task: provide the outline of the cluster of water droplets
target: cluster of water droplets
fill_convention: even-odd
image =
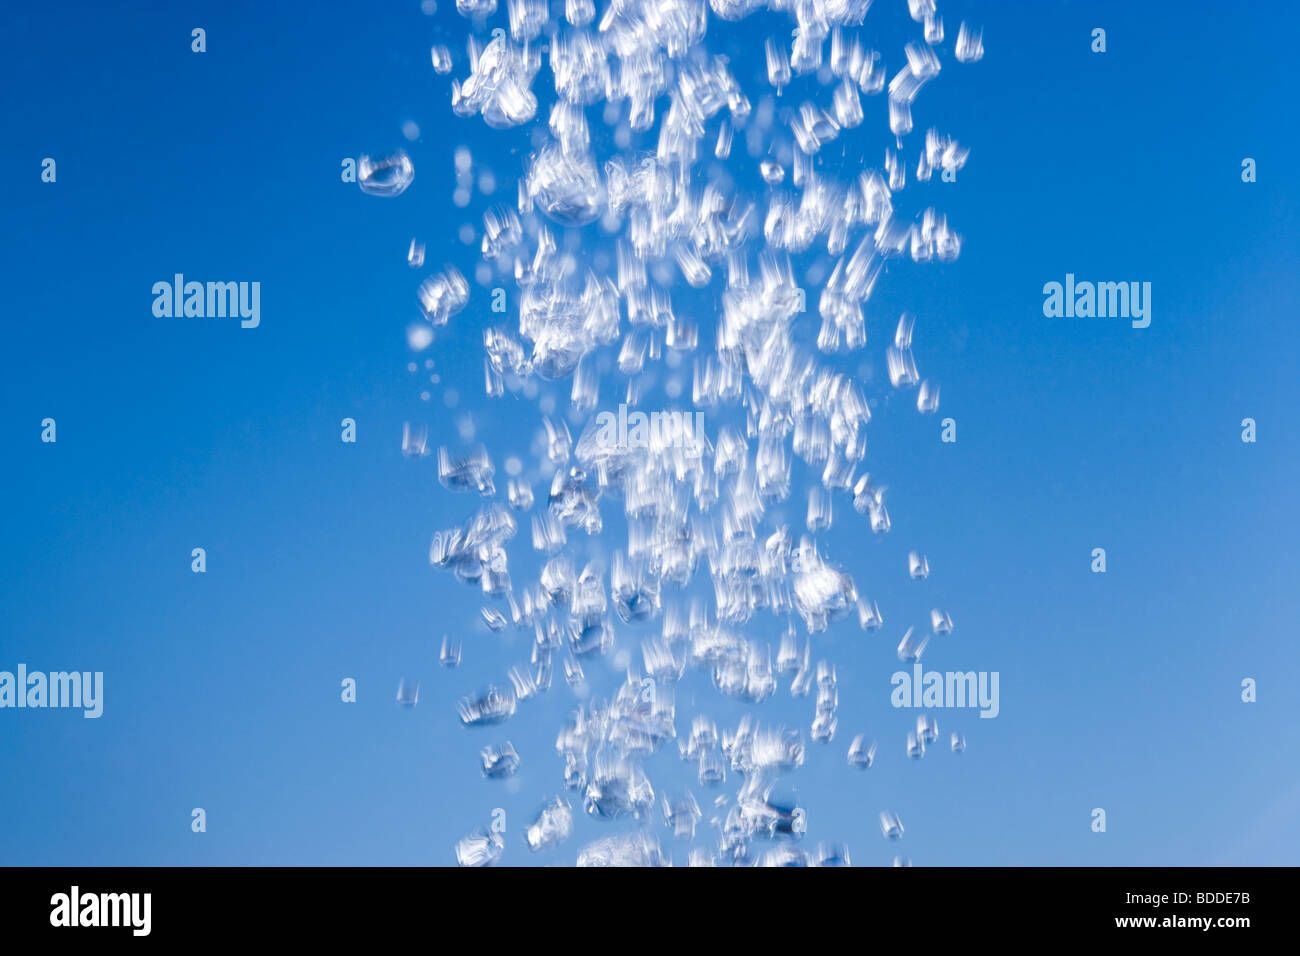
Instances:
[[[578,865],[660,865],[672,861],[651,826],[657,817],[674,838],[693,842],[703,814],[692,792],[660,793],[648,775],[647,758],[670,749],[694,767],[700,788],[738,788],[713,800],[711,847],[691,847],[691,864],[848,865],[844,846],[798,847],[807,822],[783,779],[805,761],[804,732],[747,716],[728,729],[697,711],[679,739],[673,687],[690,668],[703,671],[719,694],[758,705],[779,693],[783,678],[794,697],[816,695],[808,737],[828,744],[838,733],[838,682],[834,663],[813,658],[818,637],[845,618],[871,633],[884,625],[879,607],[817,542],[842,498],[877,536],[892,528],[883,485],[862,470],[871,405],[863,381],[827,359],[868,348],[866,308],[892,257],[948,263],[960,254],[961,238],[932,206],[908,216],[900,210],[905,184],[961,170],[970,154],[953,137],[931,127],[909,154],[914,104],[942,70],[945,30],[933,0],[906,0],[920,31],[888,59],[862,42],[870,0],[613,0],[598,15],[592,0],[567,0],[564,22],[552,21],[547,0],[507,0],[508,29],[488,29],[497,0],[456,0],[471,32],[463,61],[441,44],[430,53],[435,74],[451,74],[450,109],[496,129],[532,125],[534,149],[521,161],[514,204],[496,202],[483,213],[477,268],[486,393],[535,400],[541,383],[572,382],[567,412],[544,402],[527,472],[516,457],[500,501],[492,456],[484,446],[437,450],[437,478],[446,490],[485,500],[461,525],[434,534],[429,562],[484,594],[483,622],[492,632],[511,627],[530,635],[528,657],[455,704],[465,726],[501,725],[562,676],[581,702],[556,735],[556,789],[525,830],[524,843],[536,853],[568,840],[577,814],[645,823],[634,833],[600,839],[578,850]],[[718,423],[693,444],[653,429],[643,442],[611,441],[594,412],[603,384],[633,408],[657,385]],[[763,11],[788,16],[794,26],[763,44],[769,89],[745,89],[725,57],[709,51],[705,32]],[[408,337],[417,352],[475,298],[462,271],[445,264],[417,286],[424,325]],[[878,348],[893,390],[916,389],[919,412],[936,412],[940,387],[919,375],[912,345],[915,316],[903,313],[890,344]],[[884,96],[889,133],[880,168],[837,167],[828,145],[865,139],[863,97]],[[383,197],[402,193],[415,171],[401,152],[359,163],[361,189]],[[484,827],[454,848],[461,865],[493,864],[506,849],[500,833]],[[591,694],[583,667],[611,654],[627,676],[607,700]],[[481,772],[490,779],[512,776],[521,757],[506,741],[483,748]],[[509,549],[530,542],[541,565],[535,579],[512,581]],[[952,53],[960,64],[981,59],[982,33],[962,22]],[[937,723],[923,714],[905,749],[918,758],[938,736]],[[871,768],[877,743],[858,733],[847,748],[850,767]],[[908,627],[897,649],[900,662],[918,662],[929,638]],[[457,149],[457,206],[469,203],[473,157]],[[485,307],[487,288],[513,286],[504,322]],[[792,498],[808,508],[802,531],[773,518]],[[407,426],[403,454],[428,456],[426,431]],[[689,292],[721,287],[712,321]],[[444,638],[439,660],[450,668],[461,662],[462,641]],[[772,618],[784,624],[775,659],[759,624]],[[901,838],[902,820],[888,809],[879,815],[885,838]],[[805,334],[807,304],[816,288],[820,330]],[[952,632],[950,615],[935,608],[930,621],[934,636]],[[909,575],[926,578],[929,560],[913,551]],[[423,268],[426,244],[412,240],[408,262]],[[545,54],[554,91],[535,89]],[[582,560],[583,540],[601,539],[600,556]],[[792,465],[820,478],[798,491]],[[418,691],[402,685],[398,701],[413,707]],[[813,90],[798,103],[784,95],[795,88]],[[513,543],[525,515],[532,535]]]

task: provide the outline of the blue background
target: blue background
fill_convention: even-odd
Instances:
[[[510,202],[530,136],[450,114],[450,80],[466,76],[465,22],[446,0],[432,18],[416,4],[11,4],[0,61],[7,97],[2,159],[4,309],[0,593],[0,669],[104,671],[105,716],[85,721],[77,711],[0,710],[0,864],[452,864],[455,840],[506,809],[506,864],[572,863],[582,844],[638,824],[583,819],[557,851],[529,855],[521,830],[562,781],[553,735],[578,702],[562,680],[508,724],[481,732],[460,727],[453,702],[527,659],[527,634],[489,634],[477,619],[482,596],[426,564],[430,534],[463,521],[480,502],[439,488],[434,460],[401,458],[402,422],[427,422],[432,445],[457,444],[457,421],[470,413],[499,467],[511,452],[531,463],[537,406],[482,395],[481,338],[489,298],[481,288],[430,349],[439,383],[406,369],[417,282],[445,262],[471,276],[478,253],[456,236],[489,202],[453,206],[452,146],[467,144]],[[893,262],[868,310],[868,350],[850,358],[877,401],[866,467],[889,485],[893,532],[874,539],[841,495],[824,551],[847,567],[886,616],[878,635],[841,621],[813,644],[840,674],[839,734],[788,778],[808,816],[806,844],[843,840],[857,864],[888,864],[898,851],[918,864],[1295,864],[1300,854],[1300,654],[1297,649],[1297,272],[1293,42],[1300,19],[1289,4],[941,3],[947,31],[943,72],[918,98],[909,155],[931,124],[973,149],[956,183],[908,184],[905,212],[936,204],[966,239],[960,260],[945,266]],[[941,733],[965,732],[970,749],[908,761],[902,742],[917,713],[888,706],[898,636],[934,605],[953,613],[955,634],[931,641],[926,667],[1001,672],[1001,715],[936,711]],[[193,279],[261,281],[262,326],[242,331],[235,320],[154,319],[150,287],[178,271]],[[1070,271],[1082,279],[1151,281],[1154,320],[1142,331],[1121,320],[1044,319],[1041,287]],[[902,308],[917,312],[916,350],[922,374],[943,384],[939,417],[922,417],[883,381],[883,347]],[[722,698],[694,672],[677,688],[679,735],[697,709],[732,727],[743,714],[808,730],[814,702],[787,694],[757,707]],[[709,46],[730,53],[752,100],[767,91],[755,50],[793,24],[766,13],[732,25],[710,18]],[[399,199],[376,199],[339,180],[342,158],[407,147],[417,178]],[[866,32],[893,74],[919,30],[900,3],[876,2]],[[707,844],[711,798],[669,746],[646,765],[658,793],[692,787],[706,813],[697,844]],[[480,777],[479,748],[510,738],[523,758],[515,787]],[[884,97],[874,97],[862,129],[842,136],[878,165],[886,144]],[[962,67],[949,52],[962,17],[984,24],[985,59]],[[859,774],[843,758],[856,732],[880,741],[876,766]],[[517,586],[536,572],[525,519],[510,552]],[[898,810],[907,830],[897,848],[881,839],[877,813]],[[437,666],[443,633],[464,638],[464,667]],[[621,680],[609,659],[586,668],[597,697]],[[452,47],[454,73],[436,77],[428,63],[432,43]],[[423,683],[414,711],[393,703],[402,676]],[[930,555],[930,580],[907,580],[909,549]],[[766,616],[745,633],[775,643],[783,623]],[[426,270],[404,262],[413,235],[428,243]],[[620,647],[635,651],[648,628],[620,628]],[[958,421],[958,443],[939,443],[939,418]],[[1089,573],[1091,548],[1107,548],[1108,573]],[[40,443],[42,418],[58,420],[58,444]],[[191,548],[207,549],[208,573],[190,573]],[[1240,702],[1242,678],[1259,681],[1258,703]],[[343,417],[359,423],[356,445],[338,440]],[[1258,443],[1241,443],[1241,418],[1257,419]],[[358,680],[358,703],[340,702],[342,678]],[[1090,53],[1092,28],[1107,29],[1108,52]],[[190,52],[192,27],[207,29],[207,53]],[[207,833],[190,832],[191,808],[207,810]],[[1240,182],[1245,156],[1258,160],[1258,183]],[[1092,807],[1107,809],[1107,833],[1090,831]],[[45,156],[57,159],[57,184],[39,181]],[[686,850],[654,823],[678,864]],[[784,510],[797,525],[803,505],[797,492]]]

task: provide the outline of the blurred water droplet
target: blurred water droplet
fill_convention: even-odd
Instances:
[[[938,410],[940,389],[938,385],[932,385],[928,380],[922,382],[918,391],[917,404],[918,411],[924,414],[931,414]]]
[[[627,835],[606,837],[588,844],[580,851],[577,862],[578,867],[657,867],[669,865],[669,861],[663,854],[657,841],[646,833],[635,833]]]
[[[909,575],[914,579],[924,579],[928,577],[930,570],[927,557],[916,551],[910,551],[908,557]]]
[[[408,253],[408,265],[412,268],[421,268],[425,260],[425,245],[412,238]]]
[[[982,29],[972,28],[963,20],[959,27],[959,32],[954,51],[956,59],[960,62],[965,63],[975,62],[982,58],[984,52],[982,41]]]
[[[398,704],[403,707],[408,708],[413,708],[418,703],[419,691],[419,682],[408,682],[404,677],[399,683],[396,698]]]
[[[936,721],[928,715],[923,714],[917,716],[916,733],[921,742],[925,744],[932,743],[938,739],[938,725]]]
[[[926,748],[925,741],[912,731],[907,734],[906,751],[909,758],[919,759],[924,757]]]
[[[430,277],[421,284],[418,291],[418,299],[425,316],[432,325],[438,326],[446,324],[450,316],[464,308],[469,299],[469,290],[468,283],[460,272],[449,265],[442,273]]]
[[[864,735],[859,734],[855,737],[850,745],[848,753],[848,764],[858,769],[866,769],[872,766],[877,748],[875,741],[868,744]]]
[[[888,810],[881,812],[879,816],[882,833],[886,839],[892,840],[896,840],[902,837],[904,830],[902,822],[898,814]]]
[[[542,808],[533,822],[526,829],[525,838],[530,850],[537,852],[555,847],[568,838],[573,829],[573,817],[569,804],[557,796]]]
[[[515,696],[512,690],[501,691],[494,687],[490,687],[476,696],[463,698],[458,704],[458,712],[463,723],[468,726],[486,725],[498,723],[510,717],[515,713],[517,705]]]
[[[479,446],[469,452],[453,455],[445,446],[438,449],[438,470],[439,482],[448,490],[460,492],[474,491],[485,497],[494,494],[495,488],[493,481],[495,470],[485,447]]]
[[[482,867],[492,865],[500,859],[504,848],[503,840],[497,833],[486,830],[479,830],[463,838],[456,844],[455,852],[458,865],[464,867]]]
[[[513,478],[508,481],[507,489],[508,493],[508,500],[511,507],[516,510],[523,511],[529,510],[533,506],[534,498],[532,487],[526,482]]]
[[[481,752],[481,762],[483,775],[488,778],[495,779],[505,778],[514,774],[519,764],[519,757],[512,744],[508,741],[500,746],[487,746]]]
[[[918,637],[914,636],[914,629],[910,626],[905,633],[897,649],[897,655],[900,661],[907,663],[911,663],[919,661],[929,640],[929,635]]]
[[[445,636],[442,641],[439,658],[441,665],[450,668],[459,666],[462,654],[462,642],[458,640],[452,640]]]

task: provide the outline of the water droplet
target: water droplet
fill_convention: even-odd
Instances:
[[[375,158],[364,155],[360,157],[358,164],[358,183],[363,192],[372,195],[387,197],[395,197],[405,191],[414,178],[414,167],[408,155],[402,149],[383,157]]]

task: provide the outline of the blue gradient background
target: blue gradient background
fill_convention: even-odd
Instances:
[[[427,566],[428,539],[479,505],[437,487],[435,462],[402,459],[402,421],[428,422],[431,444],[456,444],[456,419],[469,411],[497,461],[528,453],[541,416],[530,402],[482,396],[481,337],[489,297],[481,289],[434,344],[440,386],[405,370],[419,274],[404,263],[411,236],[427,241],[430,268],[453,262],[470,276],[477,253],[455,236],[489,204],[452,205],[452,146],[465,142],[511,197],[529,135],[451,116],[450,78],[465,76],[464,22],[448,0],[432,18],[416,4],[11,4],[0,63],[7,97],[2,176],[4,289],[0,669],[104,671],[106,712],[0,710],[0,864],[452,864],[454,840],[507,810],[506,864],[571,863],[585,842],[638,824],[580,819],[566,845],[532,857],[521,830],[562,781],[553,735],[577,701],[562,680],[508,724],[480,732],[460,727],[453,701],[527,659],[527,634],[489,635],[478,622],[479,594]],[[842,499],[825,547],[881,605],[887,626],[875,635],[842,621],[813,646],[839,668],[840,733],[788,779],[808,813],[807,845],[841,839],[858,864],[1050,864],[1294,864],[1300,860],[1300,654],[1297,650],[1297,269],[1293,42],[1300,18],[1289,4],[941,3],[948,34],[942,75],[919,96],[908,156],[931,124],[973,148],[956,184],[907,185],[901,208],[910,215],[933,202],[966,238],[960,260],[945,266],[893,262],[868,310],[869,349],[850,361],[875,370],[867,468],[889,485],[894,532],[876,540]],[[940,733],[965,732],[970,749],[908,761],[902,742],[917,713],[888,706],[898,636],[934,605],[954,614],[955,634],[931,642],[926,667],[1001,672],[1001,716],[939,710]],[[234,320],[154,319],[150,286],[178,271],[193,279],[261,281],[262,327],[244,332]],[[1153,324],[1043,318],[1041,286],[1069,272],[1082,279],[1151,281]],[[955,446],[882,383],[883,347],[902,308],[917,312],[917,360],[959,426]],[[719,697],[697,673],[677,687],[679,734],[697,709],[732,727],[743,713],[808,730],[814,701],[780,696],[757,708]],[[412,154],[417,179],[398,200],[370,198],[338,178],[341,158],[403,146]],[[734,25],[711,20],[710,45],[731,51],[756,102],[761,38],[791,25],[765,14]],[[876,0],[866,30],[894,73],[905,41],[920,34],[902,4]],[[517,792],[479,775],[478,750],[509,738],[522,755]],[[658,792],[691,786],[709,817],[711,798],[669,746],[646,765]],[[970,67],[949,55],[962,17],[983,23],[987,57]],[[884,98],[864,99],[863,143],[873,158],[886,146]],[[875,768],[852,772],[844,752],[858,731],[880,741]],[[510,553],[517,587],[536,572],[525,521]],[[447,672],[435,662],[443,633],[464,636],[465,666]],[[908,829],[897,848],[881,839],[876,814],[894,808]],[[405,712],[392,699],[403,674],[423,682],[419,707]],[[427,51],[441,41],[457,56],[452,77],[433,75]],[[608,661],[587,666],[598,697],[621,680]],[[929,553],[930,580],[907,580],[906,552]],[[765,616],[745,630],[776,643],[782,623]],[[1091,548],[1107,548],[1108,574],[1089,573]],[[190,549],[207,549],[208,574],[190,573]],[[620,628],[620,647],[635,650],[646,628]],[[359,702],[340,703],[340,680],[357,678]],[[359,443],[339,442],[342,418],[357,419]],[[1240,702],[1241,678],[1259,681],[1259,702]],[[45,416],[58,419],[58,444],[38,440]],[[1259,183],[1239,181],[1244,156],[1258,160]],[[208,53],[190,53],[192,27],[207,29]],[[39,181],[44,156],[58,160],[58,184]],[[656,820],[656,830],[679,864],[686,852]],[[1258,444],[1239,441],[1245,416],[1258,420]],[[1109,32],[1104,56],[1088,50],[1095,26]],[[1107,833],[1090,831],[1091,808],[1108,810]],[[190,832],[192,807],[206,808],[208,832]],[[403,121],[419,123],[421,139],[405,143]]]

